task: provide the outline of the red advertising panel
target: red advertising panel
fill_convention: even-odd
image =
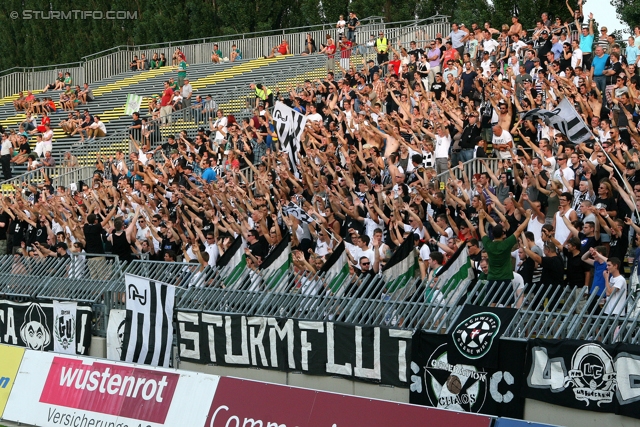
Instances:
[[[380,427],[417,425],[439,427],[463,426],[468,427],[490,427],[491,417],[371,399],[276,385],[232,378],[221,378],[204,427],[223,427],[239,425],[259,426],[276,425],[283,427],[308,427],[355,426]]]
[[[167,416],[180,375],[171,373],[118,364],[94,362],[90,364],[78,359],[54,357],[39,401],[43,403],[117,416],[163,424]]]

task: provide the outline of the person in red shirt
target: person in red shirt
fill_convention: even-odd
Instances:
[[[43,133],[47,130],[46,125],[50,125],[51,121],[51,120],[46,111],[43,111],[40,125],[37,126],[37,128],[29,132],[30,134],[39,133]]]
[[[163,125],[171,122],[171,118],[170,116],[172,111],[172,107],[171,103],[173,95],[173,90],[170,86],[168,81],[164,81],[164,88],[161,99],[160,117]]]
[[[326,53],[328,61],[327,64],[328,71],[333,72],[334,70],[335,59],[335,55],[337,47],[335,43],[329,34],[327,36],[327,45],[323,47],[319,53]]]
[[[272,48],[271,54],[267,57],[264,58],[272,58],[276,56],[280,56],[289,55],[290,51],[288,43],[284,38],[279,46]]]
[[[350,60],[353,44],[344,34],[340,42],[341,54],[340,64],[342,68],[346,70],[350,67]]]
[[[393,59],[385,63],[381,64],[382,66],[387,65],[390,73],[393,74],[398,75],[399,73],[400,68],[401,64],[401,61],[397,52],[393,54]]]

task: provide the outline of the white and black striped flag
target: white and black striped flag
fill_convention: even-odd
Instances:
[[[575,109],[567,99],[563,98],[556,108],[552,111],[544,109],[533,109],[526,112],[522,115],[522,120],[534,120],[540,118],[549,126],[554,128],[566,136],[573,144],[578,144],[595,138],[589,128]]]
[[[173,327],[172,323],[175,297],[175,287],[170,285],[126,273],[125,277],[126,289],[126,311],[125,331],[121,357],[123,361],[154,366],[169,367],[173,338]]]
[[[296,217],[299,220],[308,224],[314,222],[314,218],[305,212],[301,207],[297,205],[290,201],[289,204],[282,207],[282,212],[287,215]]]

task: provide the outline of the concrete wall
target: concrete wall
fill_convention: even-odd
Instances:
[[[383,386],[348,380],[338,377],[315,376],[294,372],[288,373],[279,371],[253,368],[240,368],[197,364],[185,362],[180,362],[178,368],[186,370],[216,375],[242,378],[319,390],[406,403],[409,403],[409,390],[390,386]],[[575,409],[550,404],[526,398],[525,409],[525,420],[567,427],[603,427],[607,426],[626,427],[640,427],[640,419]],[[93,336],[89,356],[101,358],[106,358],[106,339]]]
[[[609,426],[624,427],[640,427],[640,419],[631,418],[612,414],[607,414],[569,408],[550,404],[530,399],[526,399],[525,408],[525,420],[570,427],[605,427]]]

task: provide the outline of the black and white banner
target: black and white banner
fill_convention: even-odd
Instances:
[[[533,120],[542,119],[549,126],[554,128],[566,136],[572,143],[577,144],[594,139],[596,139],[582,118],[567,99],[563,98],[558,105],[558,107],[552,111],[544,109],[533,109],[523,113],[521,120]]]
[[[364,327],[340,323],[257,317],[187,312],[177,310],[179,354],[181,361],[197,363],[266,368],[287,371],[298,371],[313,375],[342,376],[350,379],[404,387],[408,386],[408,364],[410,359],[412,332],[380,327]]]
[[[92,307],[72,303],[73,307],[69,304],[54,302],[36,302],[18,303],[6,300],[0,300],[0,343],[16,345],[39,351],[58,351],[70,354],[88,355],[91,342],[92,312]]]
[[[500,337],[512,320],[516,313],[515,309],[507,308],[483,307],[466,304],[455,322],[453,330],[450,336],[451,351],[448,358],[452,364],[461,364],[472,363],[478,366],[497,368],[501,343]]]
[[[527,342],[502,340],[496,368],[487,368],[473,361],[462,364],[452,363],[449,357],[455,350],[446,335],[417,331],[412,342],[412,355],[410,385],[410,403],[452,410],[516,418],[522,418],[524,414],[524,399],[520,392],[523,385],[524,360]]]
[[[281,144],[281,149],[288,154],[292,170],[296,177],[299,177],[297,165],[299,159],[301,146],[301,137],[305,127],[307,119],[306,115],[299,113],[278,100],[275,104],[272,116],[275,122],[275,127],[278,138]]]
[[[118,309],[111,309],[109,312],[109,318],[106,335],[107,353],[107,359],[111,360],[120,361],[122,358],[122,351],[125,331],[126,319],[126,310]]]
[[[529,341],[527,352],[527,370],[525,396],[546,402],[573,408],[601,412],[609,412],[636,418],[640,417],[640,346],[627,344],[603,345],[599,343],[574,340],[550,340],[537,339]]]
[[[173,337],[173,327],[172,323],[175,298],[175,287],[167,284],[128,274],[125,276],[126,292],[126,306],[127,310],[121,360],[141,364],[168,367],[170,363],[170,359]]]
[[[62,302],[55,300],[53,302],[53,309],[54,321],[53,325],[54,347],[55,352],[70,354],[76,354],[75,342],[76,328],[77,307],[77,303],[69,301]]]

